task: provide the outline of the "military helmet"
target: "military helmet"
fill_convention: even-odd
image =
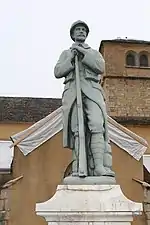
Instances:
[[[74,22],[71,27],[70,30],[70,35],[72,40],[75,41],[73,37],[72,36],[74,28],[78,25],[82,25],[86,28],[87,32],[87,37],[89,32],[89,28],[88,25],[83,21],[79,20],[75,22]]]

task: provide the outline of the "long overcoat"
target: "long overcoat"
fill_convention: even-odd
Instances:
[[[107,116],[103,90],[100,84],[99,83],[99,77],[104,71],[105,66],[105,62],[102,56],[98,51],[94,50],[87,45],[88,44],[83,44],[82,47],[85,48],[86,52],[81,62],[80,63],[82,64],[82,68],[84,68],[84,71],[82,71],[81,86],[82,91],[87,97],[93,101],[98,105],[102,112],[103,118],[104,119],[105,141],[108,142]],[[71,50],[74,46],[74,43],[71,48],[62,52],[56,65],[54,69],[54,74],[56,78],[60,78],[64,77],[65,78],[64,85],[65,83],[64,91],[62,95],[63,120],[63,146],[69,148],[73,149],[73,138],[70,125],[71,111],[73,105],[76,99],[77,94],[76,96],[75,73],[75,67],[71,60],[72,55]],[[97,118],[100,119],[102,118]]]

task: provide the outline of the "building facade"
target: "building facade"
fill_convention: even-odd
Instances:
[[[106,40],[102,41],[99,50],[103,55],[105,59],[106,64],[106,68],[102,83],[106,94],[107,103],[109,111],[110,116],[116,119],[120,123],[126,126],[133,131],[144,137],[150,144],[149,140],[150,126],[150,42],[146,41],[133,40],[125,39],[116,39],[114,40]],[[150,153],[148,148],[147,153]]]
[[[105,73],[103,79],[103,86],[105,90],[107,97],[107,102],[110,109],[110,115],[113,117],[120,118],[120,122],[128,120],[132,121],[137,121],[140,123],[150,123],[150,42],[124,39],[126,40],[118,39],[113,40],[106,40],[102,41],[100,47],[100,51],[103,55],[105,59],[106,63],[106,68]]]

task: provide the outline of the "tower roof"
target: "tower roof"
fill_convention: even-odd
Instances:
[[[126,39],[119,38],[115,38],[117,39],[106,40],[102,40],[100,44],[99,50],[100,50],[104,43],[115,43],[122,44],[120,43],[125,44],[143,44],[150,45],[150,41],[142,40],[131,39],[125,38]]]

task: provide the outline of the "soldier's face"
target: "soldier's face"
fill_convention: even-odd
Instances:
[[[73,38],[74,36],[75,41],[84,42],[86,38],[87,34],[86,28],[84,26],[80,25],[76,26],[73,33]]]

